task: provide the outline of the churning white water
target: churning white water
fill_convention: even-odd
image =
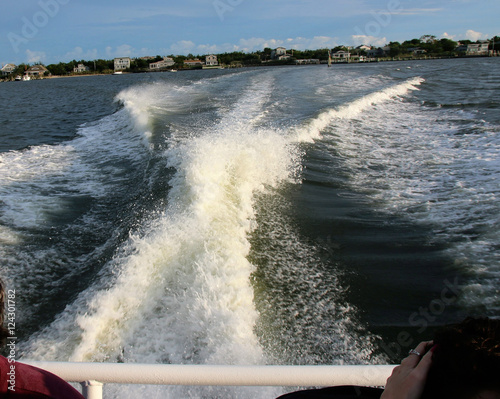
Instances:
[[[76,133],[64,140],[0,153],[0,254],[3,278],[23,293],[20,320],[28,326],[26,340],[20,344],[23,358],[54,360],[192,364],[343,363],[384,362],[388,357],[377,348],[377,336],[362,321],[363,310],[350,301],[351,280],[371,295],[371,282],[351,271],[338,234],[356,241],[358,225],[341,224],[348,219],[360,224],[359,230],[372,227],[371,221],[323,205],[336,195],[360,213],[382,214],[381,242],[387,227],[400,222],[426,231],[421,248],[438,243],[449,263],[430,263],[461,278],[460,306],[467,311],[486,307],[488,313],[498,309],[498,258],[494,249],[498,244],[498,123],[481,114],[481,106],[465,110],[454,101],[454,94],[432,89],[439,84],[428,67],[398,70],[380,64],[362,69],[292,68],[210,72],[210,77],[200,78],[193,74],[135,81],[116,90],[117,111],[79,126]],[[107,386],[107,397],[153,396],[162,397],[274,397],[282,389],[127,387]],[[375,305],[380,313],[399,319],[397,326],[408,324],[408,315],[416,310],[402,296],[396,299],[404,310],[392,313],[384,301]],[[414,272],[411,253],[401,255],[408,272]],[[316,212],[324,212],[324,222],[307,219]],[[440,295],[440,281],[434,283],[430,295]],[[304,209],[294,209],[294,203],[305,203]],[[398,269],[398,282],[406,276]]]

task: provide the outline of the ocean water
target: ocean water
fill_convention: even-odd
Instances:
[[[191,364],[359,364],[395,362],[420,340],[429,338],[435,327],[473,315],[499,316],[500,306],[499,218],[500,158],[500,72],[498,58],[478,58],[350,65],[259,68],[71,78],[0,84],[0,275],[16,292],[19,357],[43,360]],[[273,398],[287,388],[142,387],[106,385],[106,397],[134,397]]]

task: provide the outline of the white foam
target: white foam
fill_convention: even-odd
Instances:
[[[497,266],[495,247],[498,235],[498,187],[499,165],[497,161],[500,151],[496,126],[490,126],[476,114],[454,109],[428,108],[411,101],[384,101],[392,96],[388,93],[371,95],[335,111],[328,111],[312,122],[314,132],[321,135],[321,144],[334,155],[336,165],[340,161],[342,165],[342,174],[348,176],[347,184],[368,199],[379,211],[405,218],[434,230],[433,236],[428,239],[432,242],[451,243],[447,254],[453,259],[460,274],[465,273],[462,306],[467,309],[487,303],[489,309],[500,309],[497,287],[500,277]],[[400,95],[410,88],[403,84],[392,92]]]
[[[164,163],[173,170],[166,206],[151,222],[143,223],[117,251],[112,261],[107,264],[94,284],[79,295],[51,325],[32,338],[26,347],[30,358],[83,361],[118,361],[160,363],[185,363],[264,364],[268,358],[255,333],[259,315],[254,304],[254,293],[250,277],[255,268],[248,258],[250,251],[249,235],[256,227],[255,196],[294,178],[300,169],[301,161],[296,143],[330,135],[332,125],[361,115],[371,108],[406,94],[420,84],[421,80],[412,80],[367,96],[344,107],[327,111],[292,133],[265,125],[266,105],[275,87],[272,73],[248,74],[248,83],[235,104],[217,103],[218,119],[215,123],[200,123],[189,131],[182,131],[167,138]],[[211,82],[196,85],[177,87],[163,83],[130,88],[117,96],[134,122],[134,129],[127,128],[121,119],[118,127],[100,121],[97,131],[88,125],[82,132],[78,147],[90,148],[103,131],[110,149],[116,142],[117,150],[108,150],[103,159],[123,152],[132,159],[134,151],[141,149],[137,143],[151,128],[157,114],[163,116],[189,110],[196,101],[205,101]],[[303,320],[295,322],[304,336],[312,334],[310,324],[315,305],[320,306],[325,318],[334,315],[326,328],[339,336],[325,338],[321,343],[335,348],[331,355],[340,357],[337,362],[367,360],[373,347],[367,342],[358,341],[349,328],[357,322],[349,317],[356,311],[336,304],[334,292],[325,299],[323,287],[300,300],[292,312],[303,312]],[[283,241],[291,245],[283,249],[307,260],[316,252],[299,243],[298,235],[291,233]],[[292,285],[298,275],[300,282],[320,287],[324,280],[318,272],[310,281],[304,271],[293,269],[288,277]],[[286,267],[293,264],[295,255],[277,254]],[[314,268],[310,259],[297,266],[311,272]],[[122,149],[116,135],[119,130],[126,139]],[[280,221],[273,228],[279,236],[284,225]],[[308,343],[307,349],[314,348],[316,343]],[[349,352],[344,359],[341,351]],[[336,284],[332,290],[342,290]]]
[[[96,198],[104,197],[123,179],[121,168],[113,165],[126,161],[132,163],[140,161],[144,147],[135,131],[127,127],[128,119],[122,111],[94,123],[79,128],[79,134],[74,140],[54,145],[41,145],[18,151],[12,151],[0,154],[0,173],[3,177],[0,181],[1,214],[0,219],[4,224],[18,228],[35,228],[45,226],[52,215],[62,212],[65,207],[65,200],[73,196],[86,196]]]
[[[43,145],[24,151],[13,151],[0,154],[0,173],[3,177],[0,181],[0,192],[2,204],[2,213],[1,220],[8,225],[20,227],[34,227],[44,222],[44,214],[51,209],[56,209],[59,205],[59,199],[55,196],[41,195],[40,193],[51,191],[52,182],[56,179],[63,177],[70,167],[75,150],[70,146],[51,146]]]
[[[398,97],[406,95],[410,91],[419,89],[417,87],[425,81],[421,78],[412,78],[406,82],[383,89],[364,96],[358,99],[336,109],[330,109],[323,112],[296,131],[297,142],[309,142],[321,138],[323,130],[329,126],[334,121],[340,119],[352,119],[358,116],[375,105],[383,103]]]
[[[6,245],[14,245],[19,244],[20,240],[19,236],[16,232],[9,228],[5,226],[0,226],[0,244],[1,246]]]
[[[258,316],[253,303],[253,290],[250,284],[250,275],[255,268],[247,259],[250,246],[247,237],[255,226],[254,193],[279,184],[294,174],[298,155],[280,132],[255,128],[253,124],[262,112],[262,103],[270,89],[270,84],[254,85],[218,124],[207,127],[206,133],[173,145],[165,154],[168,165],[176,170],[168,196],[168,206],[164,213],[130,238],[107,267],[114,277],[89,289],[48,329],[31,342],[31,356],[70,360],[115,360],[123,356],[127,361],[144,362],[265,364],[264,355],[253,330]],[[242,124],[241,115],[249,118]]]

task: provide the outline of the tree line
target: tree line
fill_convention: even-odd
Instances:
[[[338,46],[333,49],[299,50],[290,50],[286,53],[291,57],[285,60],[272,60],[272,49],[268,48],[258,51],[247,53],[239,51],[216,54],[220,65],[252,66],[263,65],[272,65],[293,64],[298,59],[317,59],[321,61],[328,61],[329,51],[335,52],[341,50],[349,51],[353,54],[360,55],[367,55],[367,51],[359,48],[354,49],[343,46]],[[417,39],[407,40],[401,43],[396,41],[388,43],[385,47],[389,49],[385,54],[389,57],[399,57],[411,55],[416,48],[430,56],[456,56],[461,55],[458,46],[474,43],[470,40],[462,40],[458,42],[447,38],[439,39],[432,35],[425,35]],[[84,60],[75,60],[65,63],[52,64],[45,66],[51,74],[61,76],[74,74],[74,68],[81,64],[85,65],[89,69],[82,73],[92,74],[105,74],[114,72],[114,60],[99,59],[90,61]],[[149,71],[149,63],[161,61],[164,57],[159,56],[132,59],[129,72],[142,72]],[[185,69],[184,61],[188,59],[204,59],[204,55],[198,55],[188,54],[187,56],[179,55],[169,55],[174,61],[173,69]],[[496,36],[490,40],[489,50],[500,51],[500,37]],[[29,65],[21,63],[11,75],[22,75]]]

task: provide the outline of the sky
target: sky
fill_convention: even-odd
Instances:
[[[426,35],[433,35],[439,38],[480,40],[500,36],[500,0],[180,0],[17,0],[4,1],[0,9],[0,63],[38,63],[48,64],[78,60],[111,59],[117,57],[129,57],[179,55],[199,55],[237,51],[249,52],[282,46],[288,49],[308,49],[331,48],[341,45],[356,46],[363,44],[381,46],[393,41],[401,42]]]

